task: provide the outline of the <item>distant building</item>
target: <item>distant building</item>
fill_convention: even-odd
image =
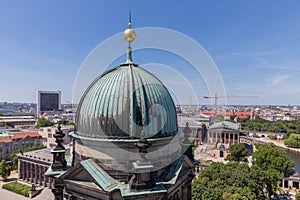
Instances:
[[[210,143],[215,144],[224,142],[222,143],[226,144],[230,144],[239,143],[240,133],[240,124],[234,123],[227,121],[222,121],[224,122],[219,122],[212,125],[208,128],[208,138],[207,142]]]
[[[202,171],[206,169],[210,166],[210,163],[204,162],[199,162],[198,160],[194,160],[193,165],[194,163],[194,172],[196,177],[198,177],[198,176],[201,172]]]
[[[288,190],[294,189],[298,191],[299,191],[300,187],[300,174],[296,172],[296,173],[293,174],[287,177],[285,177],[283,178],[281,183],[280,184],[281,188],[285,190],[290,189]]]
[[[192,116],[190,117],[178,115],[177,117],[178,123],[179,128],[182,129],[186,126],[186,122],[188,122],[189,126],[191,129],[191,133],[189,133],[189,138],[194,140],[194,145],[199,145],[206,141],[207,131],[207,126],[209,125],[210,117],[206,118],[201,115],[199,116]]]
[[[52,148],[54,147],[56,143],[55,142],[55,138],[52,136],[54,135],[57,128],[56,126],[51,126],[53,127],[40,127],[39,131],[38,131],[41,136],[42,136],[43,140],[43,145],[44,145],[48,148]],[[63,126],[61,129],[65,135],[63,139],[64,139],[63,143],[64,145],[69,144],[71,140],[69,134],[70,131],[74,131],[74,126]]]
[[[16,133],[5,132],[0,134],[0,153],[7,154],[9,154],[15,151],[25,149],[25,148],[29,148],[35,146],[41,146],[43,143],[41,135],[36,132],[30,132],[26,131],[28,132],[14,132]]]
[[[37,98],[37,116],[44,112],[55,111],[60,110],[61,108],[61,91],[38,91]]]
[[[33,116],[0,116],[0,127],[4,127],[8,124],[13,127],[20,126],[31,126],[35,125],[36,121],[37,121],[35,117]]]

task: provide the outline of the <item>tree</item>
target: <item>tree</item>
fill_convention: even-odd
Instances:
[[[228,200],[244,200],[271,199],[271,196],[277,192],[280,179],[283,177],[285,172],[294,166],[294,162],[287,158],[284,151],[273,145],[267,145],[257,144],[257,151],[252,154],[253,158],[253,164],[250,168],[246,163],[236,162],[228,162],[227,164],[219,163],[213,163],[205,170],[200,173],[198,178],[193,180],[192,191],[192,198],[195,200],[213,200],[217,199]]]
[[[68,122],[67,125],[74,126],[76,124],[73,122]]]
[[[10,167],[5,161],[6,160],[2,160],[0,163],[0,174],[4,181],[5,180],[6,180],[8,176],[9,178],[9,176],[11,172],[11,168]]]
[[[259,167],[263,170],[273,169],[278,171],[284,175],[284,173],[294,167],[295,163],[290,159],[286,157],[286,152],[278,147],[272,144],[273,145],[263,144],[257,144],[257,151],[254,152],[252,156],[253,158],[253,165],[255,165]]]
[[[286,121],[288,120],[280,120],[274,121],[274,122],[263,119],[258,118],[253,120],[247,119],[243,120],[241,124],[242,124],[242,129],[245,130],[259,131],[263,129],[265,131],[269,132],[273,132],[288,133],[286,132],[293,133],[300,133],[300,120]]]
[[[289,138],[285,140],[284,139],[284,144],[290,147],[296,148],[300,148],[300,134],[291,134]]]
[[[296,200],[300,200],[300,191],[296,194],[295,199]]]
[[[53,126],[54,124],[54,123],[44,118],[39,118],[37,122],[36,128],[45,127],[49,126]]]
[[[215,120],[215,122],[220,122],[224,121],[224,116],[222,115],[218,115]]]
[[[200,173],[198,178],[194,179],[192,187],[192,198],[195,200],[213,200],[217,199],[236,200],[250,200],[265,199],[264,193],[262,192],[261,185],[257,184],[251,175],[252,175],[251,170],[245,163],[231,162],[226,163],[228,164],[218,163],[213,163],[205,170]]]
[[[69,122],[66,120],[61,120],[56,123],[60,124],[65,125]]]
[[[229,199],[230,200],[248,200],[246,197],[242,196],[239,194],[234,194],[230,196]]]
[[[9,127],[15,128],[14,127],[12,122],[5,122],[4,125],[6,128]]]
[[[18,158],[17,154],[21,152],[28,152],[37,150],[46,148],[46,146],[42,146],[44,145],[40,146],[35,146],[20,150],[17,150],[12,153],[8,156],[8,159],[12,161],[11,171],[12,170],[17,170],[18,168]]]
[[[254,167],[258,170],[264,172],[261,174],[261,178],[260,180],[270,199],[273,194],[275,194],[278,189],[278,184],[280,180],[284,175],[287,171],[294,167],[295,163],[293,161],[286,157],[286,155],[285,151],[273,145],[261,144],[257,144],[257,151],[256,151],[252,154],[253,162],[253,167]]]
[[[275,135],[269,135],[269,138],[272,140],[277,140],[277,136]]]
[[[248,162],[247,157],[248,155],[249,157],[249,153],[246,147],[242,144],[232,144],[228,149],[229,154],[226,158],[225,160],[239,162]]]

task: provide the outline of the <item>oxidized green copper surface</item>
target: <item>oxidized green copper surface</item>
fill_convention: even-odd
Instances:
[[[114,179],[108,174],[100,167],[93,161],[90,159],[82,161],[81,160],[81,164],[86,170],[95,180],[103,190],[108,191],[112,190],[113,188],[117,186],[117,181]]]
[[[76,122],[76,127],[75,134],[81,136],[92,138],[139,138],[143,129],[146,137],[164,137],[171,136],[177,133],[178,128],[176,114],[176,109],[171,96],[165,87],[156,77],[145,70],[139,67],[136,64],[127,63],[110,70],[97,78],[85,92],[81,100],[77,111]]]
[[[240,124],[238,123],[234,123],[227,121],[222,121],[224,122],[219,122],[214,124],[209,127],[209,129],[222,129],[222,128],[234,130],[239,131],[240,129]]]

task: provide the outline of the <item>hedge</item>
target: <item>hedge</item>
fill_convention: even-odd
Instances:
[[[31,186],[30,186],[16,182],[12,182],[10,183],[4,184],[2,187],[2,188],[13,192],[24,196],[27,197],[29,197],[29,192],[31,188]]]

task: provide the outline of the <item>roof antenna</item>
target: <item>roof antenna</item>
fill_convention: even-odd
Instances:
[[[131,29],[131,10],[129,10],[129,19],[128,28]]]

